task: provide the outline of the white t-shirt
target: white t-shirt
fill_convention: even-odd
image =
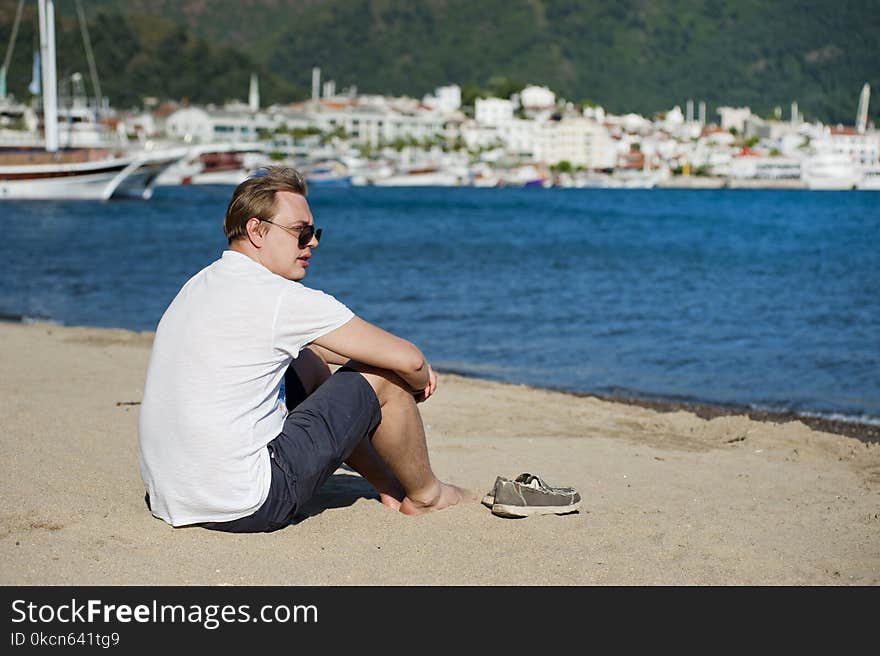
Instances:
[[[139,419],[139,450],[141,474],[147,489],[153,514],[175,526],[205,522],[229,521],[250,515],[266,501],[272,472],[266,445],[280,433],[287,411],[279,397],[280,387],[287,367],[304,346],[348,322],[355,315],[334,297],[280,277],[242,253],[226,250],[222,257],[192,277],[181,289],[164,314],[158,326],[149,363]]]

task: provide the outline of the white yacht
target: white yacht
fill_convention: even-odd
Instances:
[[[802,164],[802,177],[808,188],[812,190],[853,190],[862,179],[860,168],[848,155],[840,153],[821,153],[808,158]]]
[[[862,178],[856,185],[856,189],[861,190],[880,191],[880,164],[873,164],[873,165],[862,167]]]
[[[133,151],[127,148],[66,146],[60,137],[65,135],[60,129],[57,95],[54,15],[54,0],[38,0],[40,44],[42,66],[43,148],[37,147],[26,130],[4,130],[0,136],[0,199],[45,200],[50,199],[101,200],[120,197],[150,198],[156,180],[160,173],[186,154],[186,148],[157,148],[147,144]],[[61,125],[67,126],[67,134],[71,136],[82,131],[73,129],[73,119],[69,115]]]
[[[35,200],[106,200],[123,197],[149,199],[152,195],[155,180],[161,172],[185,154],[185,148],[147,151],[117,155],[94,149],[81,149],[57,153],[35,152],[0,152],[0,199]]]
[[[446,170],[432,164],[420,167],[412,167],[387,177],[377,179],[372,183],[376,186],[422,187],[429,186],[462,186],[462,176],[453,171]]]
[[[260,169],[275,163],[260,143],[229,143],[199,144],[187,147],[185,156],[173,165],[165,169],[155,183],[160,186],[189,185],[222,185],[235,186],[254,174]]]

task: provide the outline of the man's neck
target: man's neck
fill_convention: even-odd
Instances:
[[[258,250],[251,244],[249,240],[244,239],[240,239],[229,244],[228,250],[242,254],[259,263],[260,262]]]

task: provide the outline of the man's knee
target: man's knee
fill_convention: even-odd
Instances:
[[[404,380],[397,374],[389,370],[371,366],[351,359],[344,367],[360,372],[373,388],[382,406],[391,400],[408,398],[413,400],[413,394]]]

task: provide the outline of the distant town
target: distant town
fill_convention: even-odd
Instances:
[[[264,107],[260,105],[259,80],[253,75],[246,99],[219,106],[200,106],[147,98],[143,111],[114,111],[104,99],[99,105],[86,98],[82,76],[69,80],[58,101],[58,144],[61,149],[186,147],[186,156],[161,172],[157,184],[234,184],[269,163],[285,163],[306,171],[310,185],[651,188],[655,187],[837,189],[880,190],[880,132],[868,121],[869,87],[853,91],[853,125],[826,125],[805,121],[795,101],[770,117],[758,117],[747,107],[719,107],[715,116],[707,116],[705,101],[690,100],[649,117],[636,114],[615,115],[598,106],[569,103],[544,86],[530,85],[506,98],[484,97],[463,108],[461,88],[454,84],[438,88],[421,98],[359,94],[354,86],[337,92],[334,80],[323,80],[320,68],[312,71],[312,94],[308,100]],[[40,144],[43,130],[38,106],[0,97],[0,146]]]

